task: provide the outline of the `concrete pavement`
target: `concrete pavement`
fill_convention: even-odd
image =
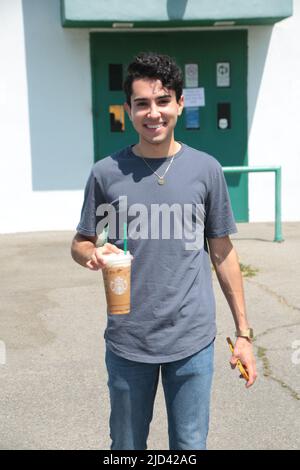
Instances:
[[[69,255],[72,232],[42,232],[35,233],[0,235],[1,302],[0,307],[0,449],[109,449],[109,398],[106,384],[107,378],[104,362],[105,297],[100,273],[90,272],[75,264]],[[245,277],[245,288],[249,319],[256,332],[255,348],[258,364],[259,377],[255,386],[246,390],[236,371],[232,371],[229,365],[230,354],[225,339],[228,334],[233,337],[234,325],[230,311],[215,278],[214,282],[217,304],[218,334],[216,339],[215,370],[212,399],[210,432],[208,443],[209,449],[300,449],[300,301],[299,286],[300,264],[300,223],[287,223],[283,225],[284,243],[273,243],[274,227],[271,223],[239,224],[239,233],[232,237],[242,263],[259,269],[254,277]],[[158,391],[148,445],[149,449],[168,449],[166,418],[161,384]],[[4,346],[6,350],[6,363],[4,363]]]

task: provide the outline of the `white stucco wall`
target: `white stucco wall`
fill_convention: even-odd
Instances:
[[[37,230],[56,230],[75,229],[77,223],[82,202],[82,189],[93,162],[93,149],[89,39],[88,30],[64,30],[61,26],[59,0],[24,0],[0,0],[0,17],[3,22],[0,32],[0,58],[1,62],[0,87],[0,199],[0,233]]]
[[[292,17],[275,24],[273,28],[264,26],[250,27],[248,35],[249,46],[248,53],[248,81],[249,165],[253,166],[276,165],[282,165],[282,217],[284,221],[300,221],[300,142],[299,138],[300,124],[300,88],[299,84],[300,64],[300,0],[294,0],[294,13]],[[274,173],[270,174],[253,174],[249,176],[249,203],[250,221],[267,221],[274,220]],[[270,42],[268,38],[271,34]]]
[[[17,0],[1,0],[0,5],[0,14],[2,21],[0,32],[0,199],[0,233],[37,230],[59,230],[74,229],[77,224],[83,196],[83,187],[93,161],[92,113],[89,38],[89,31],[85,29],[62,29],[60,21],[59,0]],[[282,195],[282,206],[283,220],[300,220],[299,200],[300,146],[298,136],[299,122],[300,94],[298,75],[300,71],[300,0],[294,0],[294,16],[273,26],[249,26],[248,88],[249,165],[281,165],[283,170]],[[274,175],[256,174],[249,176],[249,205],[251,221],[274,221]]]
[[[6,232],[14,229],[11,220],[17,216],[24,202],[25,194],[29,195],[31,191],[31,171],[29,130],[25,64],[21,1],[0,2],[0,14],[2,25],[0,29],[0,61],[1,65],[0,84],[0,195],[0,232]],[[22,225],[15,223],[17,228]]]

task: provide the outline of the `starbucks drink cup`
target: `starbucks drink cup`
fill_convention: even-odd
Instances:
[[[106,261],[106,265],[102,270],[106,296],[108,311],[112,314],[128,314],[130,311],[130,292],[131,270],[131,261],[132,257],[128,250],[127,253],[111,253],[107,255],[102,255]]]

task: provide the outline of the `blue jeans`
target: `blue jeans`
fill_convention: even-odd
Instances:
[[[168,363],[158,364],[141,363],[125,359],[113,353],[107,347],[106,354],[106,364],[109,378],[108,382],[111,406],[110,424],[111,450],[142,450],[147,449],[147,442],[159,376],[159,371],[161,370],[168,420],[169,448],[173,450],[182,450],[206,449],[206,442],[209,425],[209,419],[210,397],[213,371],[214,349],[214,340],[209,346],[195,354],[184,359]]]

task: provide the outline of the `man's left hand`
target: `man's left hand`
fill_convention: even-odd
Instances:
[[[256,366],[256,362],[253,351],[253,346],[251,342],[246,338],[238,337],[236,341],[233,354],[230,363],[233,370],[236,367],[238,359],[239,359],[248,372],[249,378],[246,384],[246,389],[252,386],[256,380],[257,376]]]

